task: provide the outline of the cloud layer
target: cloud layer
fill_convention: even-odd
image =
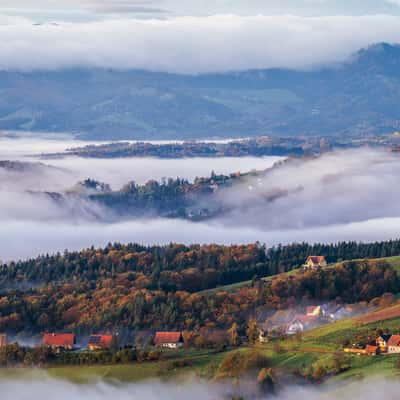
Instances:
[[[55,69],[77,67],[94,67],[124,69],[141,69],[181,73],[201,73],[277,67],[296,68],[307,68],[346,61],[356,50],[374,43],[384,41],[394,43],[400,42],[400,17],[386,15],[353,17],[318,17],[312,18],[293,16],[261,16],[247,17],[231,15],[217,15],[208,17],[176,17],[164,20],[117,19],[83,23],[48,24],[37,26],[27,19],[20,18],[0,17],[0,70],[20,70]]]
[[[300,160],[289,163],[258,179],[250,179],[244,184],[221,194],[222,201],[233,208],[232,215],[228,215],[227,222],[240,220],[242,224],[261,227],[265,230],[300,229],[362,222],[380,218],[400,217],[400,204],[397,200],[400,196],[400,189],[397,184],[400,173],[400,155],[384,150],[357,149],[329,153],[317,158],[306,161]]]
[[[49,400],[54,398],[54,387],[57,391],[57,399],[62,400],[72,399],[81,400],[105,400],[112,398],[123,400],[133,400],[145,398],[149,400],[185,400],[189,398],[193,400],[209,400],[232,397],[237,392],[243,391],[245,396],[249,390],[243,389],[232,389],[231,385],[214,384],[207,382],[196,382],[162,383],[158,381],[130,384],[111,385],[101,381],[88,385],[77,385],[48,378],[45,374],[37,373],[31,374],[25,373],[28,379],[21,385],[21,380],[0,380],[0,388],[3,400],[25,400],[36,399]],[[302,386],[290,386],[276,396],[276,400],[315,400],[320,399],[333,400],[339,397],[344,400],[360,399],[371,400],[380,399],[383,392],[388,400],[393,400],[398,398],[399,383],[392,381],[371,379],[367,382],[362,380],[356,384],[348,382],[340,387],[324,386],[319,388]],[[250,394],[248,398],[255,398]],[[259,399],[264,398],[260,395]]]
[[[102,246],[114,241],[150,244],[166,244],[171,242],[194,243],[246,243],[260,241],[269,246],[300,241],[329,243],[348,240],[371,241],[399,238],[400,213],[398,176],[400,176],[400,155],[381,150],[359,149],[331,153],[303,162],[288,163],[263,177],[251,178],[240,187],[220,191],[220,199],[233,210],[230,214],[220,219],[198,223],[187,221],[156,218],[148,219],[117,220],[108,212],[79,199],[72,199],[68,204],[62,203],[58,205],[44,195],[30,194],[26,190],[63,190],[72,186],[79,179],[93,177],[110,183],[117,188],[132,179],[142,183],[145,179],[179,175],[187,178],[209,174],[213,168],[218,172],[231,172],[239,168],[243,171],[270,167],[275,159],[209,159],[167,160],[145,159],[87,160],[81,159],[47,160],[48,165],[40,165],[32,171],[0,171],[0,258],[6,260],[30,257],[49,252],[62,251],[66,248],[76,250],[93,245]],[[75,143],[24,139],[24,140],[0,140],[0,158],[24,159],[33,160],[33,153],[60,150]]]

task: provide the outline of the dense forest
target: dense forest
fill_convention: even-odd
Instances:
[[[330,263],[345,259],[376,258],[400,254],[400,240],[380,243],[363,244],[352,242],[333,245],[320,245],[297,244],[270,248],[257,244],[237,246],[201,245],[188,246],[176,244],[147,247],[136,244],[111,244],[103,249],[89,249],[81,251],[40,257],[27,261],[0,266],[1,291],[0,296],[0,331],[13,332],[42,332],[46,330],[72,330],[79,334],[89,332],[94,329],[114,329],[119,326],[134,329],[173,329],[228,328],[234,321],[243,325],[259,306],[269,309],[285,308],[308,299],[341,300],[347,302],[370,300],[385,293],[397,293],[399,289],[398,277],[390,265],[384,262],[347,261],[333,268],[307,273],[300,272],[292,277],[278,277],[267,283],[259,278],[298,268],[309,254],[324,254]],[[252,284],[231,293],[218,289],[209,294],[200,291],[244,280],[252,280]]]
[[[192,183],[185,179],[177,178],[162,179],[162,181],[150,180],[143,184],[138,184],[132,180],[120,189],[113,191],[108,184],[89,179],[80,182],[64,193],[48,192],[34,192],[39,196],[45,196],[61,206],[73,204],[75,200],[80,198],[105,208],[113,215],[120,216],[141,217],[155,215],[171,218],[183,218],[193,220],[203,220],[217,215],[221,215],[229,209],[223,203],[218,195],[219,190],[231,187],[235,184],[243,182],[246,177],[257,176],[258,172],[254,171],[249,173],[234,173],[227,175],[213,173],[208,177],[196,178]]]

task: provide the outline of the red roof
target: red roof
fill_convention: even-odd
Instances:
[[[388,342],[388,346],[396,347],[400,347],[400,335],[392,335],[389,340]]]
[[[182,334],[181,332],[157,332],[155,336],[155,344],[158,345],[173,343],[178,343],[183,341]]]
[[[366,347],[366,351],[369,353],[376,354],[378,350],[378,346],[371,345],[367,345]]]
[[[74,334],[63,334],[49,333],[45,333],[43,336],[43,345],[53,347],[72,347],[75,343],[76,342]]]
[[[113,335],[94,334],[90,336],[89,341],[89,346],[93,346],[101,348],[107,348],[111,346],[111,343],[113,339]]]
[[[307,262],[311,260],[314,264],[321,264],[321,263],[325,262],[325,257],[323,256],[309,256],[307,260]]]

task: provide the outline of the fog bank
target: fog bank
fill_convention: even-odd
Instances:
[[[0,169],[0,259],[5,261],[35,256],[67,249],[74,250],[92,246],[103,246],[110,242],[136,242],[144,244],[167,244],[171,242],[233,244],[259,241],[269,246],[301,241],[330,243],[340,241],[374,241],[399,238],[400,206],[399,199],[400,154],[378,149],[359,149],[328,153],[316,158],[294,160],[256,177],[247,178],[243,183],[230,189],[221,189],[216,196],[229,212],[211,220],[196,223],[187,220],[155,218],[117,219],[111,210],[96,206],[79,196],[71,197],[57,202],[47,195],[27,192],[41,190],[55,191],[68,189],[80,179],[93,178],[110,183],[117,189],[132,179],[142,184],[145,180],[179,176],[190,179],[196,176],[209,176],[212,170],[225,173],[270,167],[278,158],[246,158],[165,160],[151,159],[79,159],[71,157],[58,160],[47,160],[33,168],[18,170]],[[7,153],[18,160],[34,160],[38,152],[65,146],[67,142],[42,142],[30,148],[28,142],[11,141]],[[6,151],[0,146],[0,155]]]
[[[215,384],[208,382],[196,382],[162,383],[158,381],[154,381],[132,384],[109,384],[101,381],[92,384],[78,385],[59,380],[51,379],[40,373],[33,373],[25,377],[22,385],[21,380],[5,379],[0,379],[0,389],[3,400],[29,400],[33,399],[52,400],[56,391],[58,400],[108,400],[112,398],[120,400],[136,400],[140,399],[157,400],[185,400],[189,399],[196,400],[219,400],[232,397],[233,391],[229,385]],[[397,400],[400,385],[397,381],[371,379],[367,381],[360,381],[356,383],[348,383],[337,386],[323,386],[318,388],[307,386],[293,386],[279,392],[273,399],[280,400],[335,400],[339,397],[343,400],[351,400],[355,399],[374,400],[384,397],[389,400]],[[248,397],[244,394],[244,399],[254,398],[254,394]],[[259,399],[272,398],[260,396]]]
[[[131,221],[111,224],[94,222],[70,223],[60,221],[40,222],[30,220],[10,221],[3,221],[0,225],[0,254],[3,261],[7,260],[32,257],[45,253],[51,253],[67,249],[76,250],[91,246],[103,246],[110,242],[135,242],[143,244],[167,244],[171,242],[188,243],[209,243],[232,244],[252,243],[259,241],[269,246],[304,241],[312,243],[316,242],[331,243],[350,240],[367,241],[388,240],[399,237],[399,230],[400,218],[388,218],[371,220],[355,223],[298,229],[265,230],[256,227],[230,226],[218,223],[195,223],[187,221],[164,219],[159,219]]]
[[[265,16],[212,15],[205,17],[195,17],[187,16],[146,20],[121,18],[91,22],[64,23],[37,25],[30,19],[2,16],[0,27],[0,70],[51,70],[80,67],[88,68],[139,69],[188,74],[272,68],[301,69],[347,61],[353,52],[374,43],[381,42],[400,43],[400,17],[387,15],[306,17],[287,15]]]

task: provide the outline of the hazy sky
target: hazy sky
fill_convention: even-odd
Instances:
[[[329,15],[400,14],[400,0],[192,0],[188,1],[182,0],[17,0],[1,0],[1,7],[4,12],[15,15],[25,15],[33,16],[39,20],[58,19],[74,20],[92,18],[98,18],[102,15],[113,15],[129,14],[137,16],[196,15],[207,15],[232,13],[242,15],[253,15],[262,14],[266,15],[287,14],[312,16]]]

